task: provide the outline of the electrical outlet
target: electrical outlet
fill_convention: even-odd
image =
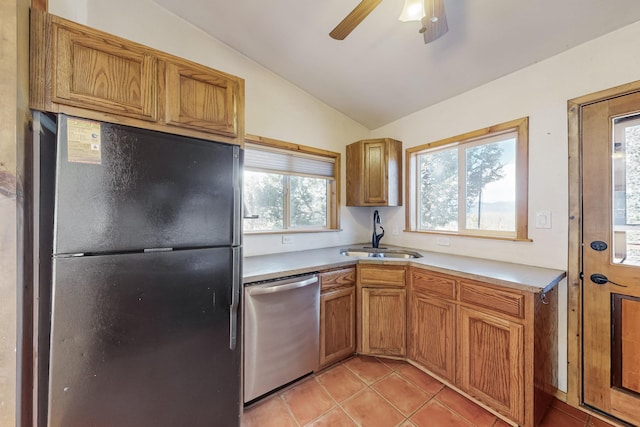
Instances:
[[[436,244],[440,246],[450,246],[450,239],[447,237],[439,237],[437,238],[436,239]]]
[[[294,243],[294,239],[293,236],[285,235],[283,235],[282,238],[282,244],[292,244]]]

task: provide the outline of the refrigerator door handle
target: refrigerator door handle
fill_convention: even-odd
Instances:
[[[241,167],[241,155],[240,148],[234,145],[233,150],[233,219],[234,217],[232,228],[233,226],[232,246],[240,246],[242,243],[242,186]]]
[[[231,350],[235,350],[237,343],[237,335],[238,311],[240,295],[241,273],[240,263],[242,255],[241,248],[235,247],[233,250],[233,254],[232,291],[231,289],[232,295],[230,309],[230,340],[229,347]]]

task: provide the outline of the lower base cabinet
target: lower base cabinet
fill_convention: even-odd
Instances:
[[[320,366],[324,367],[348,357],[354,353],[356,348],[355,331],[355,287],[344,288],[322,293],[320,299]]]
[[[451,303],[434,298],[418,293],[413,293],[410,300],[408,325],[409,329],[408,340],[408,358],[418,363],[442,378],[451,382],[455,382],[455,354],[454,350],[455,346],[454,338],[455,334],[455,305]]]
[[[362,354],[376,356],[388,356],[405,358],[407,354],[407,340],[406,336],[407,314],[406,267],[400,265],[378,264],[362,264],[357,265],[358,342],[357,351]]]
[[[406,356],[406,323],[405,319],[406,307],[406,291],[402,289],[368,288],[362,288],[362,353],[371,355],[394,356]]]
[[[522,427],[534,427],[540,424],[556,392],[557,380],[557,286],[544,290],[527,286],[509,287],[482,282],[411,266],[361,263],[355,268],[344,268],[321,273],[320,366],[325,367],[348,357],[356,352],[367,355],[407,359]]]
[[[320,368],[333,364],[354,354],[356,350],[356,289],[355,285],[356,279],[356,267],[350,267],[320,273],[321,288],[320,303],[320,347],[319,364]]]
[[[555,394],[557,383],[557,286],[544,291],[536,288],[509,288],[418,268],[410,267],[408,277],[409,286],[408,339],[408,359],[523,427],[535,427],[541,422]]]
[[[519,324],[477,311],[462,307],[460,311],[460,325],[459,332],[461,373],[459,387],[489,406],[521,425],[525,425],[524,388],[524,326]]]

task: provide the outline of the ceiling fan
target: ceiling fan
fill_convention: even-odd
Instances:
[[[444,0],[405,0],[405,5],[399,19],[404,21],[415,20],[421,20],[422,26],[418,33],[423,34],[425,44],[432,42],[445,34],[448,30],[444,6]],[[330,33],[331,37],[337,40],[343,40],[379,5],[382,0],[362,0]],[[417,14],[413,17],[407,16],[407,12],[411,12],[414,7],[417,9]]]

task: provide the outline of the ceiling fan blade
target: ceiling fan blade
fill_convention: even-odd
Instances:
[[[363,0],[329,33],[331,37],[337,40],[342,40],[346,38],[364,18],[378,6],[382,0]]]
[[[448,29],[444,6],[444,0],[425,0],[425,7],[426,16],[422,20],[422,28],[420,31],[423,35],[425,44],[429,43],[439,38],[446,33],[447,33]]]

